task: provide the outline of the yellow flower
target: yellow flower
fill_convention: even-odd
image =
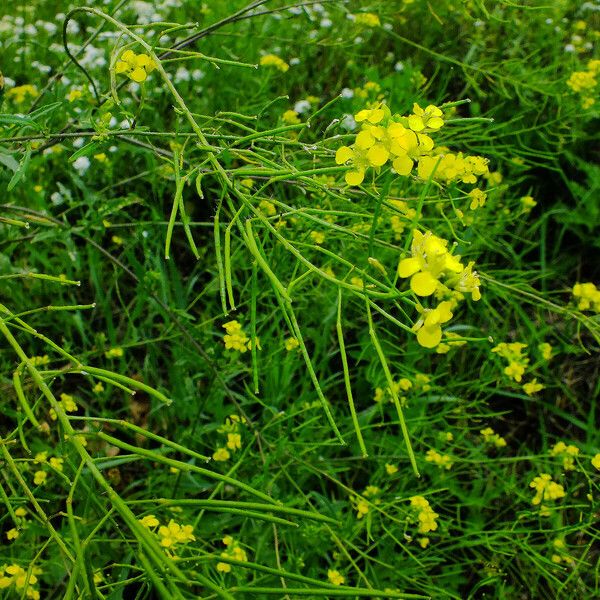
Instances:
[[[543,473],[534,478],[530,483],[530,487],[535,489],[536,493],[532,501],[532,505],[539,505],[544,500],[555,500],[565,497],[565,492],[563,486],[554,482],[549,474]]]
[[[260,62],[260,66],[273,67],[281,71],[281,72],[285,72],[289,69],[289,65],[283,60],[279,57],[273,54],[268,54],[261,57]]]
[[[24,84],[26,85],[17,86],[10,89],[6,92],[6,99],[12,99],[17,104],[21,104],[28,99],[26,98],[33,99],[39,96],[39,93],[35,85],[28,84]]]
[[[244,353],[251,347],[251,342],[250,340],[244,331],[241,324],[235,319],[224,324],[223,327],[226,331],[226,334],[223,339],[225,346],[227,350],[231,349],[239,352]]]
[[[145,81],[150,73],[156,68],[156,63],[146,54],[137,54],[131,50],[125,50],[115,65],[115,73],[120,74],[124,74],[137,83],[141,83]]]
[[[234,450],[241,449],[241,435],[237,433],[228,433],[227,438],[227,444],[226,444],[229,449]]]
[[[442,118],[443,113],[441,109],[433,105],[428,105],[424,110],[416,103],[413,104],[413,114],[408,117],[408,124],[410,129],[416,132],[421,132],[427,128],[433,130],[438,130],[443,126],[444,122]]]
[[[297,124],[301,122],[301,121],[297,112],[293,110],[288,110],[283,113],[282,118],[283,122],[289,124]]]
[[[311,231],[310,233],[310,237],[313,242],[317,245],[321,245],[325,240],[325,233],[321,231]]]
[[[213,460],[217,461],[221,461],[221,462],[229,460],[230,456],[230,454],[226,448],[220,447],[222,448],[219,448],[214,452],[212,456]]]
[[[598,453],[591,459],[591,463],[596,469],[600,470],[600,453]]]
[[[54,457],[50,458],[49,463],[50,467],[60,472],[64,471],[63,470],[63,467],[64,459],[60,458],[59,458]]]
[[[469,192],[468,195],[471,199],[470,207],[469,205],[470,210],[476,210],[476,209],[484,206],[487,198],[487,194],[478,188],[475,188]]]
[[[597,288],[595,284],[589,282],[585,283],[577,283],[573,286],[572,293],[575,299],[577,299],[577,308],[582,311],[588,310],[592,310],[595,312],[600,313],[600,289]]]
[[[259,208],[262,213],[267,216],[276,216],[277,212],[276,206],[271,202],[267,200],[262,200],[259,204]]]
[[[218,572],[227,573],[231,572],[232,568],[230,564],[221,562],[218,562],[216,567]]]
[[[157,527],[160,524],[159,521],[154,515],[150,514],[145,516],[141,519],[138,520],[144,527],[151,528]]]
[[[533,197],[529,196],[523,196],[520,200],[524,212],[530,212],[537,204]]]
[[[285,343],[285,347],[286,351],[290,352],[299,347],[299,341],[294,337],[290,337],[286,339]]]
[[[545,361],[549,361],[552,358],[553,354],[553,350],[552,346],[548,343],[541,343],[539,344],[538,345],[538,349],[542,357]]]
[[[423,549],[427,548],[430,542],[430,539],[427,537],[423,537],[418,539],[419,544]]]
[[[534,378],[531,382],[525,383],[522,387],[525,392],[529,397],[545,388],[543,384],[537,382],[537,378]]]
[[[527,366],[529,362],[529,358],[523,355],[523,350],[527,348],[527,344],[516,342],[510,343],[502,342],[492,349],[492,353],[498,353],[508,361],[508,366],[504,368],[504,373],[515,380],[516,382],[520,382]]]
[[[444,468],[447,470],[451,469],[453,463],[452,461],[452,457],[448,455],[443,455],[439,453],[433,449],[429,449],[426,454],[426,461],[436,464],[439,468]]]
[[[335,585],[343,585],[345,582],[345,578],[336,570],[329,569],[327,574],[330,582]]]
[[[447,322],[452,318],[453,314],[450,309],[453,304],[449,301],[444,301],[439,303],[437,307],[433,309],[416,308],[421,312],[422,316],[413,327],[413,330],[417,332],[417,340],[420,345],[427,348],[434,348],[440,343],[442,335],[441,325]]]
[[[358,13],[353,15],[354,19],[354,22],[358,25],[365,27],[375,27],[380,26],[380,20],[377,14],[371,13]]]
[[[124,351],[123,349],[119,347],[115,347],[110,349],[105,352],[105,357],[110,359],[111,358],[118,358],[123,356],[124,355]]]
[[[99,153],[93,155],[93,158],[99,162],[103,163],[107,161],[107,157],[106,153]]]
[[[48,475],[47,472],[39,470],[34,473],[34,484],[37,485],[43,485],[46,481]]]
[[[44,452],[39,452],[35,455],[34,459],[34,463],[39,464],[43,463],[47,461],[48,453],[48,451],[42,451]]]
[[[435,531],[438,527],[436,519],[440,516],[432,510],[428,501],[423,496],[415,496],[410,498],[411,507],[417,511],[418,529],[418,533],[427,533],[431,531]]]
[[[194,528],[190,525],[180,525],[171,519],[167,526],[161,526],[158,531],[158,535],[161,537],[160,544],[164,547],[170,548],[179,543],[187,543],[196,540],[192,532]]]
[[[357,498],[355,501],[355,508],[357,512],[357,519],[362,519],[369,511],[369,505],[367,501],[361,498]]]
[[[391,475],[390,476],[398,472],[398,467],[395,465],[390,464],[386,463],[385,466],[385,468],[387,475]]]
[[[490,426],[486,428],[481,430],[480,433],[483,437],[483,440],[485,444],[495,445],[498,448],[507,446],[505,439],[495,432]]]
[[[574,445],[567,445],[562,441],[558,441],[552,448],[550,452],[551,456],[562,458],[564,470],[570,471],[575,469],[574,461],[575,457],[579,455],[579,448]]]
[[[6,534],[7,539],[10,541],[14,540],[18,538],[20,534],[18,530],[15,528],[11,528]]]
[[[81,98],[83,94],[81,90],[75,88],[70,90],[66,97],[68,101],[72,103],[73,102]]]

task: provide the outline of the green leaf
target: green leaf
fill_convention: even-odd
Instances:
[[[16,186],[18,182],[24,179],[26,171],[28,167],[30,160],[31,152],[31,148],[29,145],[23,157],[20,162],[18,168],[14,173],[7,187],[7,190],[10,191]]]

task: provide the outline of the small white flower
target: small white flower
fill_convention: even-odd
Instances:
[[[306,100],[299,100],[301,101],[296,102],[293,108],[294,111],[299,114],[303,114],[311,109],[311,103]]]
[[[79,175],[83,175],[87,171],[91,164],[90,159],[86,156],[80,156],[74,161],[73,166],[77,171]]]
[[[357,124],[352,114],[344,114],[340,122],[340,127],[348,131],[352,131],[356,129]]]
[[[323,28],[328,28],[332,26],[333,22],[328,18],[323,18],[320,23],[320,26]]]
[[[354,92],[352,89],[345,87],[347,88],[343,88],[340,94],[342,98],[346,99],[350,99],[354,97]]]
[[[299,58],[295,57],[293,59],[292,57],[289,61],[290,66],[295,66],[299,64],[301,62]]]
[[[403,61],[399,61],[394,65],[394,70],[397,72],[403,72],[405,67]]]
[[[84,144],[85,141],[83,137],[77,137],[73,142],[73,147],[77,149],[81,148]]]

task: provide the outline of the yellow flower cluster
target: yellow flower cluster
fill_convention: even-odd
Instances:
[[[447,470],[451,469],[453,464],[453,460],[451,456],[446,454],[439,454],[435,449],[431,449],[427,451],[425,460],[432,463],[437,465],[438,467],[443,468]]]
[[[6,98],[13,100],[17,104],[21,104],[25,102],[28,98],[33,99],[39,96],[39,93],[35,85],[28,84],[24,84],[26,85],[17,86],[10,89],[6,92]]]
[[[445,332],[446,342],[439,343],[436,349],[436,353],[441,354],[446,354],[452,349],[466,344],[467,342],[462,339],[460,335],[453,332]]]
[[[553,355],[553,350],[552,345],[546,342],[542,343],[538,344],[538,350],[540,353],[544,361],[550,361]]]
[[[248,557],[246,551],[240,546],[238,542],[234,540],[232,536],[227,535],[222,539],[222,543],[227,547],[220,555],[221,557],[242,562],[248,562]],[[232,568],[231,564],[222,562],[217,563],[217,571],[224,573],[228,573],[231,572]]]
[[[172,519],[166,525],[160,526],[160,521],[153,515],[151,514],[144,517],[138,521],[145,527],[157,533],[160,541],[160,545],[173,551],[179,545],[186,544],[196,539],[193,533],[193,525],[181,525],[177,523]],[[156,532],[156,527],[159,530]]]
[[[297,112],[293,110],[286,110],[282,115],[282,121],[287,124],[299,124],[301,121]]]
[[[366,27],[375,27],[380,26],[380,20],[377,14],[371,13],[358,13],[353,15],[353,19],[355,23],[361,26]]]
[[[510,343],[502,342],[492,349],[492,352],[499,354],[508,361],[508,365],[504,369],[504,373],[509,377],[513,378],[516,382],[520,382],[529,362],[529,358],[523,355],[523,350],[527,348],[527,344],[516,342]]]
[[[429,309],[417,306],[421,316],[413,328],[417,333],[417,340],[423,347],[434,348],[440,343],[442,335],[441,325],[449,321],[453,315],[452,310],[465,293],[470,293],[473,300],[477,301],[481,298],[479,277],[473,269],[474,262],[469,262],[466,267],[460,261],[460,256],[451,254],[447,248],[448,242],[429,231],[424,234],[414,229],[411,250],[411,257],[399,260],[398,275],[402,278],[410,278],[410,288],[417,296],[426,297],[436,294],[438,298],[450,298],[441,302],[434,308]],[[440,282],[441,277],[445,279],[445,283]]]
[[[6,536],[9,541],[15,540],[19,537],[21,530],[25,529],[28,525],[28,522],[26,518],[28,512],[23,507],[19,507],[14,510],[15,525],[17,526],[10,529],[6,532]]]
[[[115,347],[108,349],[105,353],[105,357],[110,359],[115,358],[119,358],[124,356],[124,350],[120,347]],[[113,236],[113,242],[115,237],[117,236]]]
[[[434,512],[429,503],[423,496],[412,496],[410,500],[411,507],[417,511],[418,529],[418,533],[426,533],[437,530],[438,526],[436,519],[440,516]]]
[[[543,501],[549,500],[553,501],[565,497],[565,492],[563,486],[553,481],[551,475],[543,473],[534,478],[530,483],[530,487],[534,489],[536,492],[532,501],[532,505],[538,505]]]
[[[554,457],[558,457],[562,459],[563,469],[567,471],[574,470],[575,468],[574,462],[576,457],[579,455],[579,448],[574,445],[567,445],[562,441],[560,441],[554,445],[550,451],[550,455]]]
[[[225,348],[234,350],[239,352],[244,353],[251,348],[251,341],[244,331],[241,324],[237,320],[233,320],[226,323],[222,327],[226,330],[226,334],[224,337]]]
[[[423,179],[433,178],[445,182],[459,181],[470,184],[477,182],[477,176],[486,176],[489,172],[486,159],[478,156],[466,156],[461,153],[455,154],[442,147],[434,150],[434,140],[427,134],[436,132],[444,125],[443,112],[438,106],[430,105],[423,109],[416,102],[413,106],[413,113],[408,116],[392,115],[388,107],[380,103],[376,108],[360,110],[354,117],[357,123],[361,123],[361,131],[357,134],[353,145],[338,148],[335,158],[337,164],[350,164],[352,168],[345,173],[346,184],[356,186],[363,182],[366,171],[370,168],[379,169],[389,161],[398,175],[409,176],[418,161],[418,175]],[[480,204],[482,196],[478,196],[476,201]]]
[[[152,58],[146,54],[137,54],[129,49],[123,52],[120,58],[115,65],[115,74],[123,74],[127,76],[136,83],[141,83],[145,81],[150,73],[156,68],[156,64]]]
[[[402,235],[405,229],[405,223],[408,221],[412,221],[416,216],[416,209],[410,208],[406,202],[402,200],[391,199],[387,202],[393,207],[393,211],[389,219],[391,228],[394,233],[395,240],[398,241],[402,239]]]
[[[582,95],[582,104],[583,108],[589,108],[595,104],[594,91],[597,84],[597,76],[600,72],[600,59],[593,59],[588,62],[586,70],[573,72],[565,84],[574,92]]]
[[[327,573],[329,582],[333,584],[334,585],[343,585],[345,582],[345,577],[338,572],[340,571],[329,569]]]
[[[299,347],[299,341],[294,337],[290,337],[285,340],[285,344],[284,344],[286,351],[290,352],[294,350]]]
[[[59,403],[65,412],[70,413],[75,412],[79,409],[73,397],[65,393],[61,393]],[[57,420],[57,416],[55,410],[50,407],[49,412],[50,417],[53,421]]]
[[[596,469],[600,470],[600,453],[598,453],[591,459],[591,463]]]
[[[35,485],[44,485],[48,477],[48,471],[44,470],[44,466],[54,471],[61,472],[63,471],[63,467],[64,459],[57,457],[48,457],[48,451],[44,451],[42,452],[38,452],[35,456],[33,462],[38,465],[43,465],[43,467],[35,471],[33,479]]]
[[[539,391],[541,391],[545,386],[537,381],[537,378],[533,378],[530,382],[525,383],[522,387],[524,391],[528,396],[532,396]]]
[[[578,309],[582,311],[587,310],[591,310],[597,313],[600,313],[600,289],[597,288],[595,284],[589,282],[587,283],[578,283],[573,286],[572,293],[577,302]]]
[[[397,395],[402,403],[406,402],[406,397],[401,395],[402,392],[407,392],[411,390],[414,392],[428,392],[431,388],[429,376],[421,373],[417,373],[412,380],[404,377],[392,382],[392,390],[388,387],[384,388],[378,387],[375,389],[374,402],[378,403],[389,402],[393,402],[393,394]]]
[[[241,449],[241,435],[239,432],[240,426],[246,423],[246,418],[233,414],[226,418],[224,425],[220,427],[217,431],[222,434],[226,435],[227,440],[225,446],[222,446],[216,449],[212,457],[214,461],[223,462],[229,460],[231,453]]]
[[[0,590],[9,588],[14,585],[14,597],[23,597],[35,600],[40,600],[40,592],[34,587],[38,580],[37,576],[41,574],[42,570],[38,567],[29,568],[29,571],[16,564],[11,564],[7,566],[5,565],[0,567]]]
[[[286,72],[289,68],[289,64],[282,59],[276,55],[272,54],[267,54],[262,56],[260,60],[260,65],[263,66],[276,68],[282,72]]]
[[[506,442],[504,438],[498,434],[497,435],[491,427],[487,427],[479,431],[482,436],[484,444],[491,445],[498,447],[498,448],[506,446]]]

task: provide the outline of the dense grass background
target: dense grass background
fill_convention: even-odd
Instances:
[[[575,283],[598,282],[598,125],[596,48],[600,5],[563,0],[558,2],[253,2],[203,3],[167,0],[158,3],[110,1],[84,11],[63,2],[12,3],[0,21],[0,67],[4,80],[0,120],[0,297],[2,437],[0,596],[8,598],[294,598],[298,597],[591,598],[598,596],[598,358],[600,301],[587,307],[571,294]],[[393,114],[410,115],[414,104],[442,106],[446,124],[430,134],[438,147],[487,158],[489,173],[476,184],[487,192],[485,206],[470,210],[469,185],[396,175],[388,166],[369,170],[362,186],[347,186],[335,151],[355,141],[357,112],[386,104]],[[427,350],[411,331],[421,301],[395,273],[400,259],[409,255],[415,231],[431,231],[480,273],[482,299],[459,304],[443,338],[464,344]],[[114,70],[124,50],[155,52],[161,64],[139,85]],[[527,363],[520,383],[504,372],[507,362],[494,348],[503,343],[523,343]],[[246,335],[244,353],[225,347],[230,321],[238,321]],[[565,492],[533,503],[542,473]],[[419,516],[433,512],[436,528],[419,528]],[[568,85],[573,73],[586,73],[587,88]],[[276,55],[289,68],[265,65],[265,55]],[[534,378],[544,387],[530,394],[523,386]]]

